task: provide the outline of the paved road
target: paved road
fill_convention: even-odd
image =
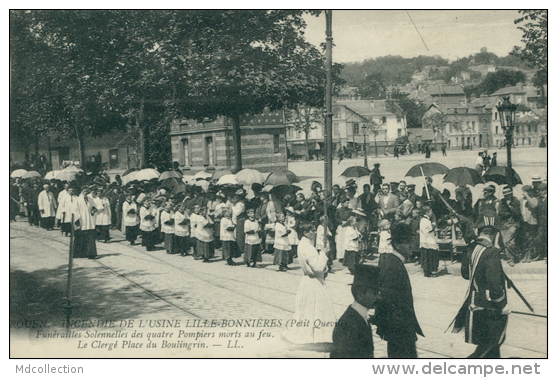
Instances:
[[[271,264],[271,257],[267,254],[259,268],[229,267],[221,259],[206,265],[189,257],[167,255],[163,249],[148,253],[140,246],[129,246],[119,232],[112,232],[112,243],[97,243],[100,260],[74,259],[74,319],[90,320],[99,319],[125,320],[176,319],[186,320],[213,319],[290,319],[294,310],[294,301],[301,274],[296,260],[287,273],[277,272],[277,267]],[[68,240],[55,231],[47,231],[29,226],[24,220],[10,224],[10,321],[40,319],[59,326],[65,315],[59,304],[65,300]],[[464,343],[462,334],[443,333],[459,308],[468,284],[456,274],[448,274],[435,278],[425,279],[417,267],[408,265],[414,293],[416,312],[426,337],[418,340],[419,358],[463,357],[471,353],[474,347]],[[507,339],[502,349],[503,357],[547,357],[547,319],[515,315],[510,320]],[[514,270],[509,270],[509,274],[539,314],[547,314],[547,271],[544,261]],[[274,328],[267,343],[259,343],[248,349],[250,357],[327,357],[322,353],[289,349],[280,340],[281,328]],[[349,285],[353,277],[339,266],[335,266],[335,272],[327,278],[328,289],[338,318],[352,301]],[[64,352],[50,350],[48,342],[29,342],[36,330],[12,330],[11,335],[12,354],[16,350],[47,356],[58,356],[62,353],[74,356],[84,356],[71,347]],[[211,349],[214,356],[247,356],[243,350],[227,350],[222,346]],[[376,357],[386,357],[386,343],[375,337]],[[515,294],[510,294],[512,304],[515,310],[528,311]],[[158,357],[157,351],[143,350],[145,356]],[[447,272],[455,272],[459,267],[452,266]],[[129,356],[141,356],[142,352],[135,352]],[[179,351],[175,355],[181,358],[185,355]],[[122,350],[118,356],[127,355]]]

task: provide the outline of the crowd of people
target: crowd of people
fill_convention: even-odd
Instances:
[[[140,236],[142,246],[151,252],[161,243],[169,254],[188,256],[207,262],[215,258],[215,250],[221,250],[220,256],[230,265],[240,264],[237,258],[243,255],[243,264],[253,267],[262,260],[262,254],[272,254],[279,271],[286,271],[298,253],[300,222],[309,222],[317,228],[316,247],[319,251],[328,246],[328,270],[332,269],[333,261],[337,259],[351,272],[368,257],[391,250],[390,229],[396,223],[405,223],[411,227],[413,262],[422,266],[425,276],[434,276],[439,269],[439,241],[451,237],[451,227],[455,225],[457,237],[468,241],[473,232],[487,223],[499,229],[499,247],[504,253],[503,258],[511,265],[545,258],[547,254],[547,185],[534,176],[532,184],[522,186],[522,198],[515,198],[510,187],[502,188],[502,198],[495,198],[495,186],[485,185],[482,197],[473,204],[470,188],[464,186],[456,188],[454,201],[449,190],[440,191],[432,185],[433,181],[429,176],[420,196],[415,191],[415,185],[409,185],[404,181],[385,183],[376,162],[370,176],[370,184],[365,184],[360,195],[354,179],[347,180],[345,187],[334,185],[329,196],[328,223],[324,223],[326,194],[321,183],[313,181],[309,197],[302,192],[265,190],[262,184],[254,183],[251,187],[252,196],[248,200],[246,189],[240,185],[217,186],[210,183],[205,191],[200,185],[186,185],[184,190],[172,193],[170,188],[161,188],[156,180],[124,184],[118,175],[112,183],[107,174],[98,174],[79,187],[74,182],[33,179],[12,179],[10,186],[10,221],[24,208],[30,224],[51,230],[58,226],[63,235],[70,235],[72,215],[74,228],[79,231],[84,251],[75,248],[78,255],[96,257],[93,240],[109,242],[111,230],[120,229],[132,246]]]

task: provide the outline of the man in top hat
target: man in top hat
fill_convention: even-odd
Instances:
[[[533,175],[531,181],[532,179],[532,186],[534,189],[537,196],[539,196],[539,186],[542,182],[541,175],[535,174],[537,175]]]
[[[413,303],[412,289],[408,273],[403,263],[412,256],[411,237],[411,227],[404,223],[396,223],[391,229],[391,244],[393,248],[388,252],[380,254],[379,261],[380,274],[379,279],[379,286],[380,298],[377,303],[374,322],[377,326],[377,334],[387,342],[388,358],[417,358],[416,344],[417,334],[424,336],[415,314]]]
[[[454,327],[453,332],[458,332],[465,328],[465,342],[477,345],[476,350],[467,358],[500,358],[500,346],[505,338],[508,315],[510,311],[507,305],[507,296],[505,284],[505,274],[502,267],[499,250],[493,245],[497,229],[492,226],[485,226],[480,229],[480,234],[470,246],[467,253],[463,257],[461,272],[463,278],[468,279],[470,283],[466,298],[454,321]]]
[[[39,193],[38,200],[38,206],[42,219],[42,227],[48,230],[52,230],[54,226],[57,204],[55,197],[50,188],[49,184],[43,185],[44,190]]]
[[[346,186],[345,188],[347,197],[348,197],[350,201],[349,208],[352,209],[356,209],[357,205],[358,199],[356,195],[357,189],[357,185],[354,179],[350,179],[346,182]]]
[[[516,241],[517,232],[522,220],[521,202],[513,195],[512,188],[505,186],[503,189],[504,198],[498,201],[498,212],[500,223],[499,227],[508,263],[512,266],[517,263],[522,259],[523,255],[522,251],[518,247]]]
[[[480,228],[487,225],[493,226],[498,225],[497,205],[498,201],[494,194],[496,189],[494,185],[486,185],[483,189],[483,198],[478,199],[474,207],[475,221],[475,228]]]
[[[379,267],[368,265],[357,265],[355,269],[354,280],[351,289],[354,300],[337,322],[333,332],[333,347],[329,357],[334,358],[374,358],[374,350],[372,330],[368,314],[369,310],[375,307],[378,295],[379,281]]]
[[[376,194],[380,191],[381,187],[382,181],[385,177],[381,175],[379,167],[380,167],[380,163],[376,162],[374,165],[374,167],[371,171],[370,176],[370,183],[373,187],[373,192]]]

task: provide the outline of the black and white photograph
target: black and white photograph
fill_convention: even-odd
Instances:
[[[80,373],[78,359],[261,359],[382,359],[386,367],[393,358],[407,374],[429,374],[444,366],[444,374],[470,374],[468,364],[481,366],[480,374],[549,374],[548,352],[548,9],[432,9],[348,10],[170,9],[9,9],[9,353],[11,374],[22,373]],[[514,360],[486,365],[477,359]],[[369,374],[384,374],[376,362]]]

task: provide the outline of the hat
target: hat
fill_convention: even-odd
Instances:
[[[505,186],[502,191],[502,194],[505,196],[509,194],[512,194],[513,192],[513,191],[510,187],[506,186]]]
[[[374,163],[374,166],[380,166],[380,164],[381,163],[378,162]]]
[[[291,213],[294,213],[294,208],[291,206],[289,206],[285,208],[285,211],[287,211]]]
[[[379,288],[379,274],[380,270],[378,266],[372,265],[367,265],[363,264],[361,265],[356,265],[354,273],[354,280],[352,285],[354,286],[358,285],[361,286]]]
[[[255,213],[255,208],[251,207],[249,207],[246,209],[246,213],[250,213],[251,212]]]
[[[410,184],[406,186],[406,189],[409,191],[414,191],[416,186],[415,184]]]
[[[483,191],[492,191],[493,193],[497,190],[496,189],[494,185],[488,185],[483,188]]]
[[[400,184],[397,182],[390,182],[390,185],[393,186],[397,186]]]
[[[402,222],[398,222],[390,229],[391,235],[391,242],[395,242],[401,244],[408,243],[411,239],[412,234],[410,225]]]
[[[492,225],[485,225],[478,228],[478,235],[484,234],[485,235],[493,235],[497,230],[498,229],[494,226]]]
[[[542,181],[541,176],[539,175],[535,175],[533,176],[532,177],[532,182],[535,182]]]
[[[538,190],[547,190],[548,187],[546,183],[542,183],[538,186]]]
[[[237,190],[236,189],[235,195],[238,196],[245,196],[245,194],[246,194],[244,189],[242,188]]]
[[[259,183],[254,183],[251,185],[251,189],[254,191],[259,191],[263,189],[263,185]]]
[[[522,188],[522,190],[527,192],[533,190],[533,187],[529,185],[523,185]]]
[[[352,210],[352,213],[355,214],[362,216],[364,216],[365,218],[366,215],[363,209],[362,208],[359,208]]]
[[[347,187],[350,186],[356,185],[356,181],[353,179],[348,179],[350,180],[346,181],[346,185]]]

